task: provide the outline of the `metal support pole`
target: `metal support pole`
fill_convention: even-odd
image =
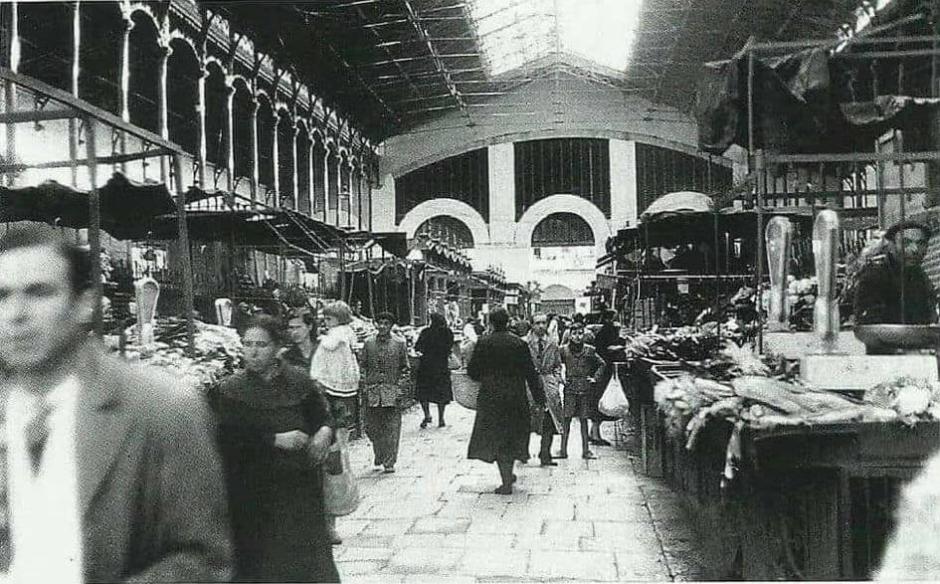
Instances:
[[[97,176],[96,141],[96,120],[89,115],[85,119],[86,135],[86,155],[89,180],[89,217],[88,238],[91,260],[90,264],[91,270],[90,276],[93,288],[94,301],[93,308],[93,332],[99,338],[103,335],[102,306],[103,286],[101,277],[100,210]]]
[[[748,56],[748,78],[747,82],[748,92],[748,129],[749,171],[754,182],[757,216],[757,247],[755,292],[756,296],[756,309],[758,317],[757,349],[760,354],[763,350],[763,337],[762,298],[761,287],[763,272],[762,260],[764,252],[763,247],[763,171],[763,154],[756,152],[755,123],[755,76],[756,57],[753,36],[748,41],[746,48]]]
[[[291,133],[292,141],[291,145],[292,195],[292,208],[299,212],[299,193],[298,160],[298,153],[297,142],[300,130],[297,124],[293,123],[291,127]]]
[[[176,153],[173,157],[173,168],[177,210],[179,246],[184,257],[182,258],[183,280],[183,307],[186,313],[187,329],[187,353],[191,356],[195,354],[194,337],[195,333],[194,310],[194,291],[191,253],[186,216],[183,176],[182,172],[183,166],[182,155]]]
[[[278,130],[280,122],[278,111],[273,111],[274,121],[272,128],[272,154],[271,158],[272,174],[272,184],[274,200],[271,205],[278,208],[282,207],[280,198],[279,157],[280,155]]]
[[[206,178],[207,176],[207,163],[206,116],[207,112],[206,99],[206,82],[208,75],[208,70],[201,64],[198,74],[197,83],[197,102],[196,106],[197,122],[197,146],[198,180],[200,187],[204,189],[208,187]]]
[[[339,237],[339,249],[340,283],[340,300],[346,301],[345,295],[346,291],[345,278],[345,241],[343,237]]]

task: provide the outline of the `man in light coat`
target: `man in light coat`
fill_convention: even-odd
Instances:
[[[545,406],[540,412],[540,425],[531,427],[533,431],[538,430],[541,436],[539,457],[541,466],[557,466],[558,463],[552,461],[551,448],[554,434],[561,432],[564,418],[561,399],[561,373],[562,363],[558,344],[547,335],[548,318],[545,314],[539,313],[532,316],[532,328],[526,338],[536,369],[542,380],[545,397]]]
[[[192,391],[180,387],[169,378],[106,355],[88,331],[94,300],[90,279],[90,259],[84,251],[36,228],[15,228],[0,238],[0,391],[2,397],[0,451],[0,581],[98,582],[131,581],[222,581],[230,576],[232,559],[227,510],[221,471],[204,402]]]

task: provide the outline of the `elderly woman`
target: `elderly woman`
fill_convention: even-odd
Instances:
[[[335,301],[325,306],[323,310],[324,321],[328,331],[320,337],[310,365],[310,376],[324,392],[336,425],[336,441],[339,448],[344,448],[348,438],[348,428],[356,423],[360,370],[353,347],[357,340],[356,334],[349,325],[352,319],[351,310],[345,302]],[[338,544],[342,541],[335,528],[335,516],[328,515],[328,534],[332,544]]]
[[[467,369],[468,377],[482,383],[477,400],[477,412],[468,450],[468,458],[497,463],[502,483],[494,492],[498,494],[511,494],[514,480],[513,467],[516,460],[524,462],[529,459],[530,408],[526,388],[527,383],[535,401],[544,407],[544,395],[540,378],[526,342],[507,330],[509,319],[507,312],[501,308],[491,312],[490,321],[493,330],[492,334],[481,337],[474,351]]]
[[[282,364],[277,356],[282,344],[282,324],[273,316],[259,315],[247,322],[242,338],[244,349],[244,369],[224,381],[210,392],[210,401],[218,419],[218,442],[225,469],[237,560],[236,578],[241,581],[338,581],[338,574],[333,559],[323,507],[321,463],[325,460],[333,437],[332,420],[327,403],[305,371]]]
[[[446,405],[453,399],[451,376],[448,360],[453,348],[454,338],[453,334],[447,326],[444,316],[434,312],[430,317],[431,324],[420,333],[414,348],[420,355],[416,378],[416,398],[420,402],[424,416],[420,427],[425,428],[432,422],[429,403],[436,403],[438,407],[438,427],[446,426],[444,417]]]

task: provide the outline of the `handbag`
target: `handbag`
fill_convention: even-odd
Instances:
[[[616,366],[598,404],[598,410],[603,414],[614,417],[619,418],[625,417],[629,411],[629,402],[624,394],[623,389],[620,383]]]
[[[324,512],[328,515],[338,516],[347,515],[353,512],[359,507],[360,495],[357,482],[351,467],[345,435],[342,433],[331,447],[327,460],[324,466],[323,481]]]

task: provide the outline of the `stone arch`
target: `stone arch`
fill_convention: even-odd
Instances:
[[[448,198],[439,198],[425,201],[416,206],[404,216],[398,226],[399,230],[405,232],[408,239],[413,238],[417,229],[427,220],[440,215],[449,216],[462,221],[470,229],[476,247],[490,243],[490,236],[488,226],[479,212],[464,202]]]
[[[126,19],[131,19],[136,13],[141,13],[149,18],[154,26],[158,31],[162,31],[162,24],[160,20],[149,5],[135,2],[126,7],[122,7],[122,11],[124,14]]]
[[[537,202],[526,211],[516,226],[514,240],[516,246],[528,247],[531,242],[534,229],[542,220],[555,213],[572,213],[584,219],[592,229],[596,248],[603,254],[605,243],[612,233],[608,222],[604,214],[597,206],[583,198],[569,194],[559,194],[550,196]]]

